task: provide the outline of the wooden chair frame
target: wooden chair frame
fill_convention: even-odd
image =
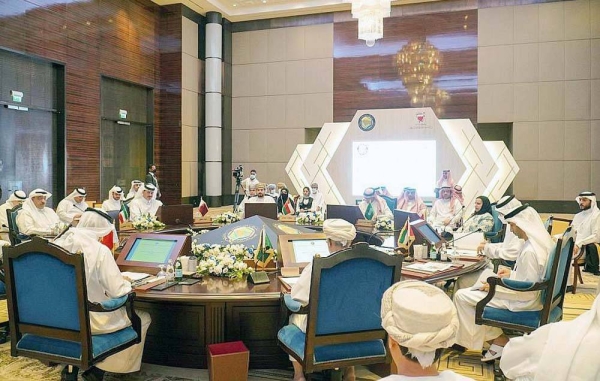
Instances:
[[[20,210],[22,209],[22,205],[17,205],[11,209],[6,210],[7,215],[7,219],[9,231],[9,237],[10,241],[13,246],[22,242],[23,240],[29,237],[20,234],[16,219]]]
[[[89,311],[100,312],[109,312],[121,308],[123,304],[110,309],[105,309],[101,304],[89,302],[87,298],[87,292],[84,259],[82,255],[72,254],[40,237],[35,237],[31,240],[13,247],[4,248],[3,253],[8,301],[9,321],[11,336],[11,353],[12,357],[21,356],[34,358],[44,362],[58,363],[75,366],[83,369],[87,369],[96,363],[130,346],[141,342],[141,320],[135,313],[133,308],[134,292],[128,293],[125,305],[127,314],[137,335],[137,339],[128,342],[114,348],[96,357],[92,353],[92,337],[89,316]],[[76,284],[74,285],[80,305],[79,314],[79,323],[80,327],[79,331],[21,323],[17,304],[17,294],[13,277],[13,260],[31,253],[43,253],[51,256],[66,264],[74,267]],[[24,334],[30,334],[80,343],[81,347],[81,356],[79,360],[68,357],[17,348],[17,344]]]

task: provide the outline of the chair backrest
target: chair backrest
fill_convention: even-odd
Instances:
[[[26,333],[49,339],[65,340],[81,347],[81,362],[86,363],[92,358],[91,337],[84,262],[83,255],[72,254],[40,237],[34,237],[32,240],[3,250],[11,335],[11,346],[14,354],[18,355],[17,343]]]
[[[15,245],[21,242],[19,238],[19,229],[17,223],[17,216],[23,206],[19,204],[11,209],[6,210],[7,215],[7,219],[9,231],[9,238],[12,245]]]
[[[561,238],[557,242],[554,250],[550,253],[546,267],[544,281],[549,282],[547,290],[542,291],[541,298],[544,305],[542,314],[541,325],[547,323],[550,312],[556,307],[562,307],[566,290],[567,280],[574,247],[574,233],[569,226]]]
[[[503,223],[499,216],[498,212],[494,204],[491,209],[491,214],[493,218],[494,224],[491,232],[487,234],[493,233],[494,235],[490,238],[490,242],[494,243],[498,243],[503,241],[504,237],[503,230],[505,228]]]
[[[555,235],[562,234],[565,232],[572,222],[573,220],[551,216],[546,220],[545,225],[549,234],[553,236]]]
[[[381,300],[384,292],[393,284],[399,281],[403,257],[387,254],[371,248],[366,243],[360,243],[325,258],[314,258],[313,263],[306,341],[305,359],[309,360],[312,348],[319,345],[340,344],[377,339],[385,339],[386,335],[381,326]]]
[[[395,210],[397,206],[397,198],[384,195],[380,195],[380,197],[384,199],[390,210]]]

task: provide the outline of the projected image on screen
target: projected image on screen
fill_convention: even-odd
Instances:
[[[436,142],[431,140],[406,140],[404,141],[381,141],[353,142],[352,181],[352,193],[357,196],[362,195],[365,188],[385,185],[391,194],[399,195],[404,187],[408,186],[416,188],[419,196],[431,197],[435,195],[433,191],[436,181]]]
[[[137,238],[129,253],[125,259],[129,261],[149,262],[152,263],[162,264],[166,263],[178,241],[173,240],[147,239]]]

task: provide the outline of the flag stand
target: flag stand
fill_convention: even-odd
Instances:
[[[248,275],[248,281],[249,281],[253,284],[258,284],[269,283],[270,281],[268,274],[264,271],[256,271]]]

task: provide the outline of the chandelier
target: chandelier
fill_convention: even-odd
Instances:
[[[374,46],[376,40],[383,37],[383,17],[390,17],[391,7],[391,0],[345,0],[345,2],[350,2],[352,5],[352,17],[358,20],[358,38],[364,40],[365,40],[367,46],[371,47]]]

